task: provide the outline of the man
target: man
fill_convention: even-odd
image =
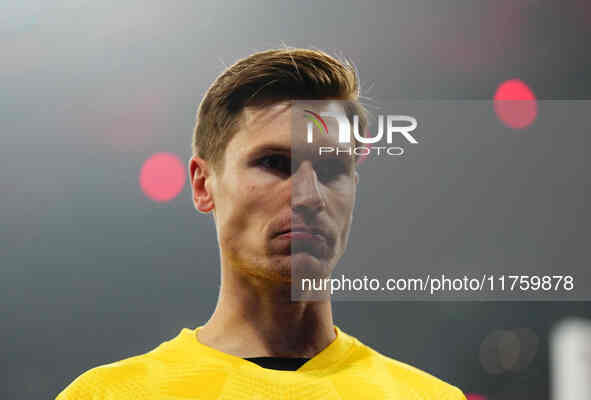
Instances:
[[[330,299],[292,300],[293,271],[306,271],[315,276],[328,277],[346,249],[359,177],[353,157],[321,157],[295,128],[300,122],[296,100],[321,100],[309,102],[310,113],[329,111],[360,115],[362,130],[366,123],[364,110],[358,101],[359,87],[354,69],[322,52],[302,49],[281,49],[256,53],[236,63],[221,74],[208,90],[199,108],[193,140],[193,157],[188,161],[195,208],[202,213],[211,213],[215,221],[220,252],[221,284],[217,306],[209,321],[193,330],[184,328],[178,336],[145,354],[89,370],[77,379],[58,396],[58,400],[85,399],[233,399],[420,399],[465,400],[460,390],[426,373],[378,353],[334,325]],[[343,146],[334,134],[317,135],[315,145]]]

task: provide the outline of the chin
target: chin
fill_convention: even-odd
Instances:
[[[329,275],[331,263],[326,260],[318,258],[316,255],[305,252],[298,252],[293,254],[277,256],[271,264],[273,271],[283,277],[290,280],[294,274],[302,275],[303,274],[309,274],[327,276]]]
[[[331,265],[327,260],[319,259],[314,255],[304,252],[300,252],[290,255],[290,269],[292,280],[304,278],[311,278],[320,279],[328,277],[331,271]]]

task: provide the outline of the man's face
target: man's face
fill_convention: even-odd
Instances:
[[[244,109],[240,129],[226,146],[222,171],[216,175],[209,167],[210,177],[205,180],[205,187],[211,198],[209,208],[197,202],[198,196],[206,191],[195,190],[195,179],[193,183],[195,205],[202,211],[213,210],[223,264],[250,274],[275,281],[290,282],[293,267],[328,276],[344,252],[348,240],[358,178],[353,158],[347,155],[332,156],[318,155],[318,146],[336,146],[347,149],[350,144],[337,144],[336,121],[329,129],[330,134],[317,134],[313,145],[306,142],[305,119],[301,109],[293,107],[287,101],[268,106]],[[315,112],[330,111],[343,112],[338,102],[327,102],[313,105]],[[196,163],[194,158],[191,162],[191,176],[194,172]]]

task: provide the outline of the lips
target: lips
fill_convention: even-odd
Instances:
[[[275,239],[273,243],[278,247],[274,247],[277,251],[287,255],[304,254],[308,254],[312,255],[320,260],[327,260],[334,256],[335,238],[331,230],[319,224],[310,225],[299,222],[293,223],[291,217],[276,226],[271,237]]]
[[[278,238],[283,239],[309,240],[316,241],[316,242],[321,241],[325,243],[326,239],[323,235],[306,231],[297,231],[293,230],[295,231],[290,231],[279,234]]]
[[[277,236],[288,234],[292,237],[296,238],[297,237],[306,238],[304,237],[310,236],[325,239],[325,240],[329,237],[325,230],[318,227],[309,226],[305,225],[294,225],[294,226],[284,229],[278,232]]]

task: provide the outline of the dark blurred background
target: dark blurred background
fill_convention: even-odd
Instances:
[[[365,96],[373,98],[491,100],[500,84],[511,79],[521,79],[540,100],[591,99],[590,51],[591,4],[588,0],[552,1],[512,0],[482,1],[333,1],[329,2],[227,1],[145,1],[25,0],[0,2],[0,113],[2,142],[0,148],[0,248],[2,264],[0,279],[1,397],[25,399],[53,398],[74,378],[91,367],[142,353],[177,335],[182,328],[205,324],[216,304],[219,279],[218,251],[213,220],[193,210],[186,171],[196,108],[207,87],[226,66],[255,51],[287,46],[316,48],[353,60],[359,71]],[[550,399],[549,335],[554,324],[568,316],[591,317],[589,302],[370,302],[334,302],[336,325],[383,353],[427,371],[465,390],[492,399]]]

